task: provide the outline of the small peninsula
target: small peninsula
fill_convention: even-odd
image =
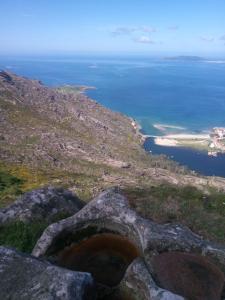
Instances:
[[[207,151],[209,156],[217,156],[218,153],[225,153],[225,127],[215,127],[208,133],[198,133],[200,134],[185,133],[167,134],[163,136],[156,136],[154,139],[155,144],[162,146],[183,147],[187,147],[199,150]],[[181,130],[185,128],[176,126],[164,125],[161,124],[153,126],[164,133],[167,128],[172,129],[179,129]]]

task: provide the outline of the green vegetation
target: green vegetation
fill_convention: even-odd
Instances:
[[[190,186],[180,187],[164,184],[157,186],[152,186],[148,188],[134,188],[128,187],[123,189],[123,193],[128,197],[131,206],[141,215],[146,218],[152,219],[157,222],[162,223],[168,222],[179,223],[187,226],[196,233],[200,234],[205,238],[219,242],[224,242],[225,232],[225,195],[221,193],[214,191],[207,195],[195,188]],[[45,221],[26,224],[19,222],[13,223],[0,227],[0,245],[14,247],[23,252],[31,252],[36,242],[46,227],[51,223],[67,217],[67,215],[58,215],[53,221],[49,222]],[[12,178],[5,175],[2,178]],[[17,179],[13,179],[13,182],[17,181]]]
[[[165,184],[154,186],[150,186],[154,183],[147,183],[144,178],[140,177],[140,181],[137,188],[131,188],[135,184],[131,181],[128,187],[123,189],[124,193],[128,196],[131,206],[137,210],[143,217],[152,219],[159,223],[172,222],[181,223],[187,226],[195,232],[207,238],[215,241],[224,242],[225,234],[225,195],[212,189],[207,194],[194,187],[188,186],[184,187]],[[44,170],[31,169],[26,166],[13,164],[10,165],[0,164],[0,208],[11,203],[22,193],[46,185],[52,185],[67,188],[73,187],[74,192],[78,195],[79,198],[87,202],[104,188],[110,187],[113,183],[101,181],[103,171],[106,174],[116,174],[113,168],[84,161],[74,161],[73,163],[77,165],[77,173],[55,168],[54,170],[48,167]],[[48,225],[33,224],[34,228],[29,229],[35,232]],[[30,240],[28,228],[24,225],[22,233]],[[19,230],[22,225],[13,225]],[[120,170],[122,177],[126,170]],[[157,160],[154,161],[158,165]]]
[[[47,184],[48,180],[46,175],[39,171],[35,171],[23,165],[9,164],[0,163],[0,207],[3,207],[11,203],[21,194],[32,189],[40,187]]]
[[[0,207],[3,207],[13,202],[20,194],[46,185],[50,185],[68,188],[74,187],[78,197],[84,201],[89,201],[93,196],[94,191],[101,190],[101,183],[99,182],[99,178],[102,171],[102,166],[88,162],[76,161],[78,162],[74,162],[77,166],[77,172],[70,172],[66,170],[53,169],[46,167],[46,169],[42,169],[30,168],[24,165],[0,163]]]
[[[123,190],[130,202],[130,205],[141,215],[146,218],[152,219],[157,222],[162,223],[169,222],[180,223],[187,226],[192,230],[208,239],[220,242],[224,242],[225,234],[225,195],[216,191],[212,190],[210,194],[205,194],[199,190],[191,186],[180,187],[166,184],[150,187],[145,189],[137,188],[127,188]]]
[[[10,173],[0,170],[0,197],[1,201],[0,202],[0,206],[6,202],[7,203],[10,198],[14,198],[23,192],[22,191],[21,189],[24,182],[24,180],[15,176],[10,174]]]
[[[95,89],[94,87],[84,86],[68,85],[63,85],[65,86],[61,86],[57,88],[56,89],[56,90],[62,93],[71,93],[75,95],[79,94],[83,92],[88,89]]]
[[[24,223],[20,221],[8,224],[1,227],[0,225],[0,245],[2,245],[15,248],[20,251],[30,253],[34,247],[37,241],[40,237],[47,226],[62,219],[66,218],[70,215],[60,213],[56,216],[55,216],[54,220],[48,221],[37,222],[29,223]]]
[[[17,222],[5,226],[1,228],[0,226],[0,245],[9,246],[9,247],[13,247],[21,251],[29,253],[31,252],[36,242],[41,235],[43,231],[48,225],[47,223],[41,223],[25,224],[21,222]]]
[[[186,175],[195,174],[193,173],[198,174],[194,171],[192,171],[185,166],[186,165],[181,165],[177,162],[170,159],[165,155],[163,154],[157,155],[149,154],[147,158],[149,161],[149,156],[150,158],[150,166],[153,168],[158,168],[167,170],[176,173],[179,177],[179,174]]]

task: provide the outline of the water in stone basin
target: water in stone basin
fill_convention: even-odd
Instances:
[[[158,285],[175,293],[181,295],[190,300],[220,300],[224,284],[224,275],[216,265],[212,264],[209,260],[202,256],[188,253],[176,252],[171,252],[169,253],[163,253],[153,258],[152,262],[155,278],[158,284]]]
[[[80,243],[71,245],[63,250],[58,254],[58,264],[69,269],[78,271],[87,272],[92,274],[97,283],[110,287],[116,287],[122,279],[128,266],[136,257],[140,256],[139,251],[132,242],[122,236],[110,233],[101,233],[93,236],[80,242]],[[119,300],[131,300],[126,297],[121,295],[120,296],[117,292],[106,299]]]

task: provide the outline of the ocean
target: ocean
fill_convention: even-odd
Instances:
[[[214,127],[221,126],[225,127],[225,60],[201,60],[197,61],[185,60],[170,60],[163,58],[128,56],[118,57],[90,57],[86,56],[74,57],[33,57],[0,57],[0,69],[8,70],[17,74],[40,80],[48,86],[58,86],[68,84],[93,86],[97,88],[86,92],[89,96],[110,109],[121,112],[134,118],[139,122],[145,134],[154,135],[163,134],[155,128],[153,124],[168,124],[172,126],[184,127],[186,132],[197,133],[207,131]],[[204,152],[182,148],[156,146],[151,138],[145,142],[145,149],[153,153],[166,155],[191,169],[206,175],[225,176],[225,155],[218,155],[218,157],[210,157]]]

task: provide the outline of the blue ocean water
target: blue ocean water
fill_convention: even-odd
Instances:
[[[139,121],[145,134],[161,134],[158,130],[153,127],[154,123],[159,123],[185,127],[187,132],[200,132],[216,126],[225,126],[225,60],[219,61],[179,61],[145,57],[86,57],[46,57],[24,58],[0,57],[0,69],[6,69],[20,75],[38,79],[50,86],[57,86],[65,84],[87,85],[95,86],[97,90],[88,90],[88,95],[104,105],[114,110],[119,111],[133,117]],[[220,162],[220,171],[213,167],[217,158],[212,158],[214,162],[207,163],[208,157],[200,171],[205,174],[225,176],[225,159],[223,155],[218,158]],[[199,171],[195,163],[190,163],[190,159],[186,159],[188,150],[173,149],[168,150],[168,155],[176,157],[171,151],[180,152],[179,158],[175,159],[193,169]],[[149,149],[160,154],[160,149],[149,145]],[[167,152],[164,147],[161,152]],[[191,151],[199,156],[197,152]]]

